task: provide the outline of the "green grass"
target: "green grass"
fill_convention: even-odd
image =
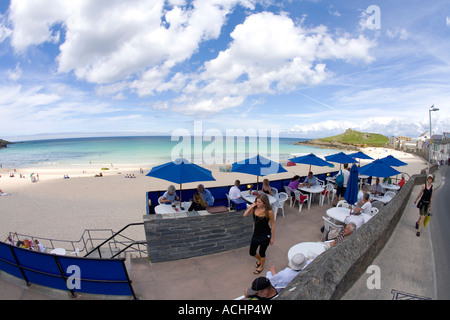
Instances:
[[[389,138],[385,136],[380,134],[370,133],[366,133],[353,130],[347,129],[345,133],[338,135],[325,138],[317,139],[322,141],[331,142],[337,142],[354,145],[360,145],[364,144],[370,146],[383,146],[389,142]]]

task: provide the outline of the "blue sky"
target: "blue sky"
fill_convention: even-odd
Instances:
[[[351,1],[299,0],[282,1],[260,0],[206,0],[196,1],[174,0],[83,0],[77,1],[55,0],[2,0],[0,7],[0,138],[18,139],[53,134],[57,136],[113,134],[170,134],[177,129],[193,130],[194,121],[201,120],[203,130],[218,129],[225,133],[227,129],[279,130],[279,135],[303,138],[323,137],[341,133],[348,128],[368,132],[416,137],[429,128],[429,106],[433,105],[441,110],[432,113],[433,132],[450,131],[450,2],[446,0]]]

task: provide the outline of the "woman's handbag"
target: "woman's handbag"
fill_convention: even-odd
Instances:
[[[417,208],[422,209],[423,203],[423,202],[424,201],[420,200],[417,205]]]

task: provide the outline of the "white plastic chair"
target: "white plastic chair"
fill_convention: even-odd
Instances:
[[[73,255],[78,257],[80,255],[79,248],[76,248],[75,251],[70,253],[70,255]]]
[[[294,206],[293,205],[293,199],[292,201],[293,195],[293,191],[290,187],[286,186],[284,186],[285,192],[288,196],[290,200],[290,207]],[[294,198],[294,202],[295,204],[295,200]]]
[[[279,198],[276,204],[277,204],[277,209],[281,209],[283,217],[284,217],[284,204],[288,197],[287,193],[281,192],[279,194]],[[276,218],[276,213],[275,215],[275,220]]]
[[[163,204],[159,201],[161,200],[163,196],[160,196],[158,199],[158,204]]]
[[[384,195],[386,196],[393,197],[397,194],[393,191],[387,191]]]
[[[278,190],[276,188],[272,187],[271,188],[272,192],[275,197],[277,196],[278,192]]]
[[[308,202],[309,202],[309,196],[304,194],[298,190],[293,190],[293,191],[295,195],[295,201],[296,201],[298,201],[299,205],[299,212],[301,212],[303,203]],[[304,199],[302,201],[301,198],[302,198]],[[304,196],[305,197],[307,198],[303,198]],[[293,205],[295,205],[295,202],[294,203]],[[302,197],[300,197],[301,195]]]
[[[376,215],[379,211],[379,209],[375,207],[373,207],[372,206],[370,215],[372,216]]]
[[[341,200],[337,203],[336,207],[339,207],[350,208],[350,206],[346,200]]]
[[[331,198],[331,203],[335,202],[334,201],[334,198],[336,194],[337,190],[335,188],[333,184],[329,183],[327,183],[325,187],[325,188],[328,192],[327,198],[328,202],[329,205],[330,203],[330,196]],[[322,204],[323,206],[323,201]]]
[[[331,221],[331,219],[327,217],[323,216],[324,226],[324,230],[322,234],[322,240],[323,242],[326,238],[330,230],[330,227],[338,229],[341,229],[345,227],[342,225],[338,225]]]
[[[231,200],[228,193],[226,193],[226,195],[228,202],[228,208],[230,208],[231,202]]]

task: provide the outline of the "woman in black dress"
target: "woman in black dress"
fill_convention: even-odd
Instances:
[[[427,181],[426,182],[419,193],[419,194],[414,202],[415,205],[417,201],[420,198],[418,206],[420,215],[419,219],[416,223],[416,229],[419,229],[418,230],[416,234],[419,238],[421,229],[425,218],[428,212],[431,212],[431,208],[432,196],[433,187],[432,183],[433,181],[433,177],[430,173],[427,177]]]
[[[246,217],[252,215],[254,220],[254,229],[250,247],[249,254],[257,259],[254,274],[258,274],[263,271],[266,258],[266,248],[274,243],[274,238],[275,226],[274,213],[271,208],[267,194],[261,194],[256,197],[255,202],[245,211],[243,216]],[[259,246],[259,253],[256,252]]]

